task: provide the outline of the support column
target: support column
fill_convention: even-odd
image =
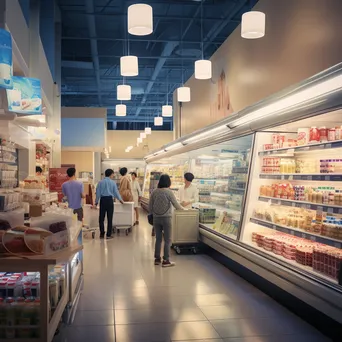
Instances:
[[[55,64],[54,66],[55,74],[54,99],[53,104],[53,115],[49,119],[48,124],[48,128],[52,133],[54,137],[54,146],[52,163],[52,167],[56,168],[61,166],[61,98],[60,94],[61,86],[61,30],[61,22],[59,10],[56,6],[55,13],[55,56],[54,60]]]
[[[94,152],[93,157],[94,158],[93,163],[93,170],[94,184],[96,184],[102,179],[101,174],[101,152]]]

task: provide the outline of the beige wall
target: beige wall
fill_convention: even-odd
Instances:
[[[106,118],[107,114],[107,109],[105,108],[99,108],[79,107],[62,107],[61,110],[61,117],[64,118]]]
[[[75,164],[76,169],[77,173],[82,171],[93,172],[93,152],[80,152],[62,151],[61,162],[63,164]]]
[[[147,137],[139,147],[136,147],[136,140],[140,133],[140,131],[107,131],[107,147],[111,146],[110,158],[115,159],[121,159],[142,158],[146,155],[153,150],[157,149],[166,144],[173,141],[173,131],[152,131],[152,134],[147,136]],[[133,150],[129,153],[125,153],[125,149],[130,145],[134,146]]]
[[[260,100],[287,87],[303,80],[342,61],[342,22],[341,18],[342,8],[342,0],[288,0],[284,1],[266,0],[260,0],[254,9],[266,12],[266,35],[262,39],[248,40],[240,37],[240,25],[212,57],[213,69],[213,76],[211,81],[201,81],[191,78],[186,85],[191,87],[191,102],[183,104],[181,123],[181,134],[185,135],[215,122]],[[174,102],[175,113],[179,112],[176,108],[178,104]],[[220,93],[223,102],[218,101]]]

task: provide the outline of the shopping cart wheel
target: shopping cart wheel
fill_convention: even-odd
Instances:
[[[192,253],[195,254],[197,254],[197,250],[194,246],[192,249]]]
[[[92,232],[92,239],[95,239],[95,232]]]
[[[177,254],[181,254],[181,252],[180,248],[176,246],[175,249],[175,250]]]

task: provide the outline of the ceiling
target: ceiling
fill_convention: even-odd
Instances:
[[[175,89],[193,75],[195,60],[201,58],[201,45],[203,35],[204,58],[209,58],[213,54],[240,23],[241,15],[253,7],[258,0],[203,0],[201,12],[201,0],[143,0],[153,7],[154,21],[154,34],[142,37],[127,35],[127,7],[138,1],[128,0],[58,0],[62,15],[62,106],[108,107],[108,129],[142,129],[147,122],[152,122],[154,116],[161,113],[161,106],[168,102],[172,104],[172,95]],[[125,83],[132,85],[132,100],[123,102],[127,105],[127,117],[115,117],[115,105],[120,103],[116,98],[116,86],[123,82],[120,72],[120,56],[129,54],[139,56],[139,76],[126,78]],[[172,129],[172,118],[164,118],[164,125],[159,129]],[[203,11],[203,20],[200,19]]]

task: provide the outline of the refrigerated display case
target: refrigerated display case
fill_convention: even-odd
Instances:
[[[337,65],[301,83],[272,96],[215,124],[177,140],[146,156],[148,167],[165,160],[178,161],[186,155],[189,161],[189,169],[196,177],[195,181],[200,191],[200,220],[199,235],[200,241],[227,257],[230,264],[242,266],[239,272],[246,275],[243,270],[247,269],[249,278],[261,277],[269,283],[299,299],[298,305],[305,304],[319,311],[338,324],[342,323],[342,122],[342,65]],[[328,333],[335,334],[321,323],[320,328]],[[226,161],[223,156],[225,149],[229,155]],[[295,306],[295,302],[286,304]]]

